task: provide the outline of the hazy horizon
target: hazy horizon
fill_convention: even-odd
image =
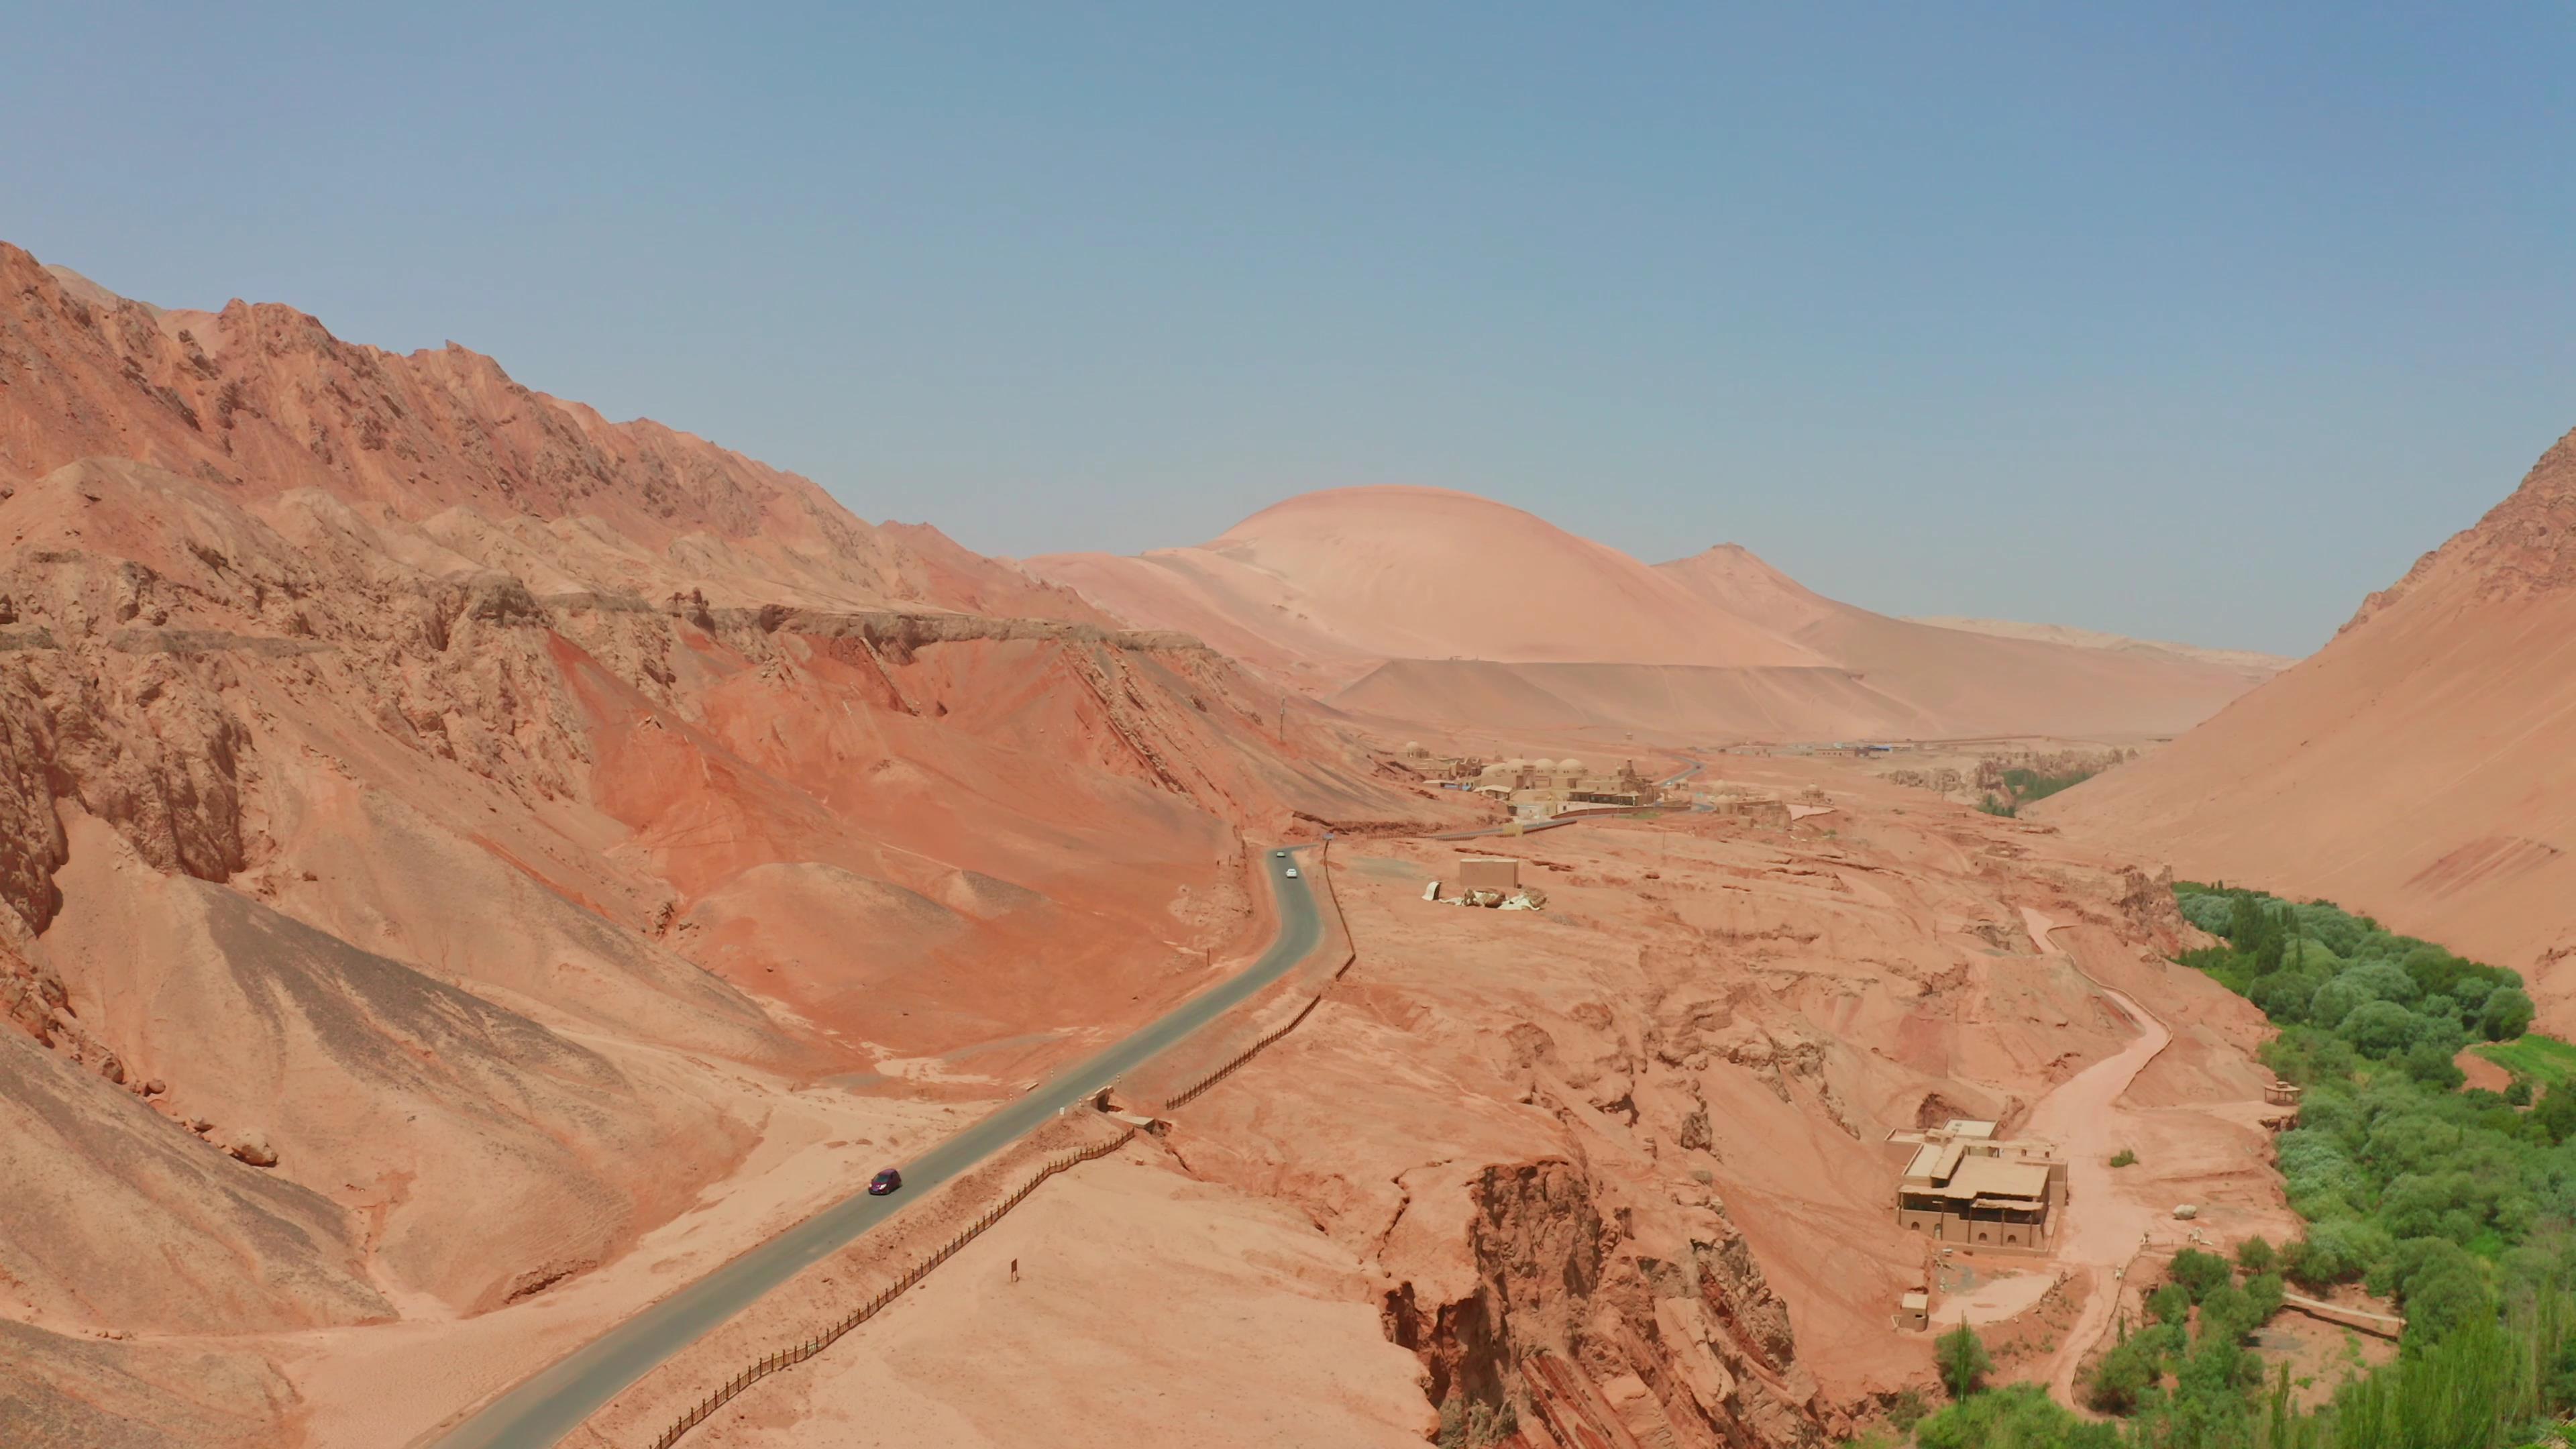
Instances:
[[[456,338],[543,391],[694,432],[819,481],[863,517],[926,521],[987,554],[1137,550],[1197,543],[1294,492],[1384,481],[1459,487],[1653,562],[1737,541],[1817,591],[1883,612],[2027,619],[2214,646],[2309,652],[2372,591],[2490,507],[2576,418],[2576,293],[2564,280],[2575,19],[2564,12],[2063,11],[1611,17],[1344,8],[1265,18],[1156,7],[1088,17],[1035,9],[862,16],[820,6],[716,17],[663,8],[467,8],[390,14],[172,13],[107,4],[30,15],[24,50],[56,57],[0,99],[19,146],[0,158],[0,237],[156,305],[213,307],[236,295],[302,307],[344,337],[404,351]]]

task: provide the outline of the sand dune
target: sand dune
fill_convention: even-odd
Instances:
[[[1753,623],[1707,610],[1674,582],[1614,549],[1576,537],[1526,512],[1462,493],[1418,486],[1335,489],[1302,495],[1254,515],[1205,545],[1126,558],[1062,554],[1028,561],[1032,570],[1067,583],[1134,623],[1189,630],[1253,662],[1338,680],[1392,658],[1758,667],[1817,666],[1829,662]]]
[[[2562,1032],[2576,1027],[2576,975],[2562,965],[2576,950],[2576,708],[2576,432],[2544,454],[2514,494],[2366,604],[2322,652],[2242,699],[2168,749],[2043,804],[2040,813],[2073,829],[2169,856],[2181,872],[2332,899],[2403,930],[2532,974],[2545,1023]]]
[[[1952,616],[1908,616],[1907,622],[2006,638],[2035,640],[2120,653],[2165,657],[2229,668],[2266,677],[2296,664],[2296,658],[2257,651],[2206,647],[2170,641],[2147,640],[2064,625]]]
[[[1724,545],[1658,567],[1715,605],[1783,633],[1862,677],[1869,686],[1910,704],[1943,735],[2021,734],[2084,738],[2175,735],[2202,721],[2279,667],[2216,662],[2171,652],[2081,645],[2045,633],[2016,639],[1886,616],[1816,595],[1738,545]],[[2062,631],[2066,636],[2111,639],[2078,631]]]
[[[2090,738],[2154,738],[2182,732],[2270,674],[2260,656],[2199,657],[2170,647],[2096,647],[2110,636],[2014,639],[1890,618],[1817,595],[1733,544],[1651,568],[1505,505],[1446,490],[1386,486],[1312,492],[1261,512],[1206,545],[1129,556],[1052,555],[1027,566],[1138,626],[1185,630],[1283,680],[1363,716],[1436,728],[1465,722],[1496,730],[1609,729],[1660,740],[1896,738],[2008,734]]]

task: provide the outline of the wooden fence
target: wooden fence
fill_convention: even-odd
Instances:
[[[876,1315],[1018,1205],[1053,1175],[1116,1151],[1136,1135],[1132,1126],[1111,1140],[1056,1156],[1016,1190],[975,1217],[948,1242],[856,1308],[806,1340],[755,1361],[692,1407],[651,1442],[651,1449],[670,1449],[684,1436],[758,1381],[816,1357],[839,1338]]]

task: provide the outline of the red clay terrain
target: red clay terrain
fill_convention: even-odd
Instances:
[[[1936,1321],[1972,1316],[2013,1377],[2067,1378],[2101,1331],[2144,1234],[2168,1252],[2195,1230],[2222,1244],[2291,1225],[2268,1163],[2259,1012],[2168,955],[2196,940],[2161,884],[2058,835],[1868,778],[1846,761],[1725,761],[1731,779],[1768,789],[1826,788],[1832,807],[1784,829],[1703,814],[1595,822],[1516,840],[1337,840],[1328,867],[1357,958],[1298,1029],[1175,1116],[1173,1131],[1050,1184],[893,1309],[796,1371],[764,1381],[699,1431],[710,1446],[1073,1444],[1420,1445],[1437,1423],[1519,1449],[1807,1449],[1867,1429],[1905,1389],[1932,1389],[1931,1336],[1892,1326],[1898,1295],[1940,1274]],[[1957,1114],[2054,1137],[2076,1177],[2056,1252],[2039,1257],[1965,1253],[1940,1266],[1892,1210],[1906,1151],[1886,1135]],[[1463,909],[1421,899],[1464,855],[1500,852],[1549,896],[1541,913]],[[809,1302],[664,1391],[680,1403],[847,1298],[850,1269],[819,1264]]]
[[[1242,885],[1246,843],[1329,825],[1464,825],[1476,811],[1393,778],[1309,707],[1280,701],[1193,638],[1125,630],[1075,595],[922,530],[870,527],[807,482],[649,422],[618,424],[527,389],[463,348],[398,356],[343,341],[288,307],[157,312],[0,250],[0,991],[12,1028],[0,1036],[0,1281],[13,1442],[159,1444],[403,1443],[641,1299],[831,1197],[941,1120],[936,1099],[991,1097],[1185,993],[1262,928]]]
[[[2545,1029],[2576,1032],[2576,976],[2562,965],[2576,950],[2576,812],[2576,476],[2576,433],[2550,448],[2511,496],[2364,604],[2327,647],[2165,749],[2041,804],[2037,814],[2118,847],[2171,860],[2187,876],[2256,885],[2301,898],[2321,897],[2530,977]]]
[[[1821,1446],[1929,1378],[1929,1339],[1890,1326],[1894,1297],[1933,1269],[1893,1218],[1890,1132],[1961,1114],[2050,1129],[2080,1169],[2058,1258],[1984,1262],[1943,1301],[2029,1343],[2013,1373],[2053,1375],[2137,1226],[2188,1200],[2210,1233],[2279,1232],[2249,1005],[2164,958],[2195,938],[2132,858],[1821,760],[1724,757],[1694,783],[1799,795],[1791,825],[1698,812],[1455,843],[1418,838],[1492,813],[1422,781],[1314,698],[1367,675],[1497,732],[1525,686],[1603,715],[1821,735],[1954,724],[1976,700],[1940,669],[2005,669],[2002,639],[1936,640],[1802,592],[1743,555],[1658,570],[1463,494],[1374,489],[1293,501],[1168,564],[990,561],[925,528],[868,525],[808,482],[650,422],[611,423],[457,347],[400,356],[346,342],[285,306],[161,312],[0,251],[0,1010],[0,1441],[164,1449],[407,1444],[1243,961],[1267,940],[1266,847],[1335,829],[1329,874],[1357,961],[1294,1032],[1115,1157],[1068,1172],[823,1358],[767,1380],[697,1432],[707,1444],[1420,1443],[1449,1423],[1522,1449]],[[1514,854],[1547,910],[1467,911],[1420,898],[1467,851]],[[820,1281],[764,1310],[842,1312],[845,1284]],[[2092,659],[2063,687],[2130,702]],[[2040,664],[2014,710],[2053,699]]]

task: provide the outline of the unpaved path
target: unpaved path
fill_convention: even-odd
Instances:
[[[2139,1027],[2140,1035],[2116,1055],[2090,1066],[2049,1093],[2033,1109],[2025,1134],[2055,1142],[2069,1168],[2069,1199],[2056,1241],[2056,1260],[2071,1273],[2084,1275],[2091,1285],[2077,1319],[2062,1339],[2048,1379],[2054,1397],[2075,1407],[2074,1380],[2084,1355],[2109,1327],[2118,1302],[2119,1277],[2157,1221],[2154,1209],[2119,1190],[2107,1161],[2119,1148],[2115,1105],[2138,1074],[2172,1039],[2163,1023],[2124,994],[2095,982],[2102,995]],[[2047,955],[2064,956],[2047,937],[2055,922],[2026,907],[2022,912],[2034,940]]]

